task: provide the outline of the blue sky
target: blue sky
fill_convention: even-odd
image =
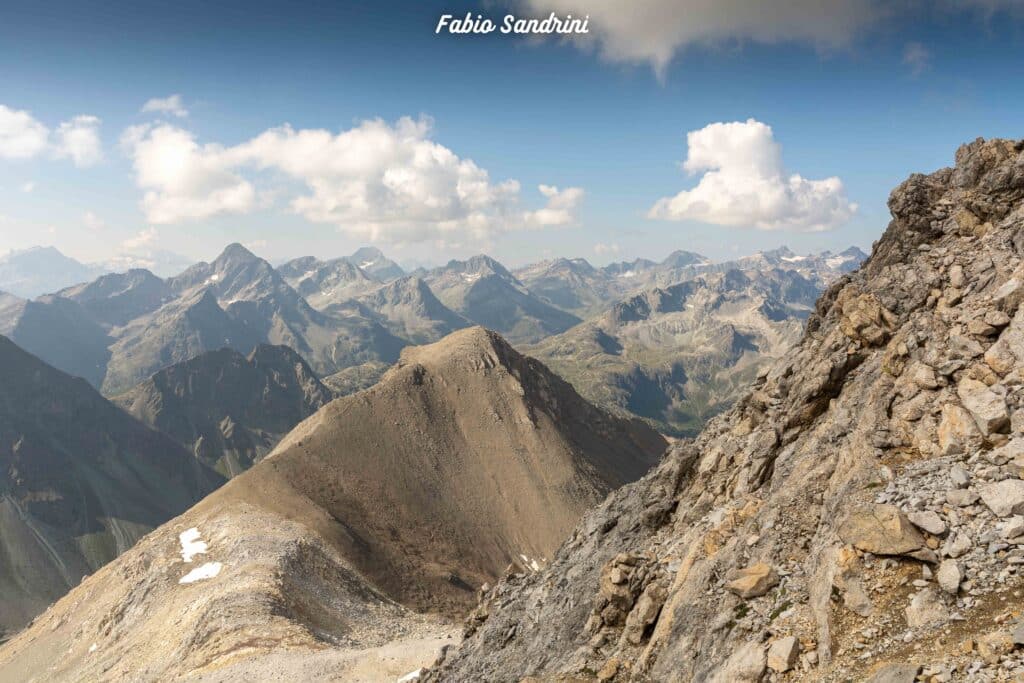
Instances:
[[[886,197],[907,174],[948,165],[957,145],[975,137],[1022,137],[1024,22],[1012,2],[874,4],[872,0],[836,0],[837,25],[808,13],[804,0],[779,0],[764,19],[739,0],[723,3],[718,15],[689,0],[649,0],[651,28],[627,26],[616,3],[524,0],[510,4],[352,3],[5,3],[0,9],[0,104],[8,110],[7,134],[0,116],[0,252],[48,243],[85,262],[118,256],[154,259],[163,249],[191,259],[211,259],[226,243],[239,240],[273,261],[304,254],[339,255],[371,242],[408,263],[431,263],[484,250],[512,265],[560,254],[601,262],[691,249],[718,258],[787,244],[798,251],[870,246],[887,224]],[[440,13],[545,14],[577,6],[590,13],[596,32],[582,43],[507,36],[434,35]],[[716,167],[746,132],[755,135],[737,156],[774,149],[774,171]],[[725,145],[691,173],[684,171],[688,132],[703,130],[708,145]],[[96,148],[83,151],[60,137],[61,123],[94,132]],[[804,179],[771,210],[762,195],[779,187],[774,175]],[[167,160],[191,140],[199,149],[182,170],[167,171]],[[140,111],[148,100],[176,95],[182,111]],[[410,161],[426,151],[454,156],[426,169]],[[480,183],[485,187],[452,203],[453,183]],[[771,128],[711,128],[707,126],[751,119]],[[304,140],[304,132],[323,129],[331,149]],[[28,130],[36,146],[3,149]],[[335,157],[352,149],[359,160],[338,170]],[[643,52],[651,45],[672,56],[665,64]],[[292,128],[271,140],[253,141],[285,123]],[[834,177],[842,183],[839,190],[808,183]],[[676,201],[652,219],[652,206],[675,197]],[[733,210],[732,203],[752,201],[760,206]],[[373,159],[384,139],[390,152]],[[670,36],[659,29],[676,21]]]

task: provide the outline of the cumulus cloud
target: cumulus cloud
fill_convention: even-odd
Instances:
[[[682,168],[691,174],[704,173],[696,187],[659,201],[649,210],[648,217],[669,220],[692,220],[719,225],[773,230],[820,231],[832,229],[847,221],[856,212],[857,206],[847,200],[842,182],[836,176],[820,180],[808,180],[797,174],[786,175],[782,164],[781,151],[770,127],[752,118],[745,122],[715,123],[687,134],[688,156]]]
[[[575,213],[584,195],[584,191],[577,187],[571,187],[561,190],[555,186],[540,184],[537,189],[548,200],[546,206],[536,211],[527,212],[526,217],[528,223],[538,227],[567,225],[575,221]]]
[[[601,243],[596,243],[593,248],[594,253],[598,255],[615,255],[620,253],[620,248],[618,244],[614,243],[609,244]]]
[[[55,133],[54,151],[55,155],[61,158],[70,158],[75,165],[81,167],[92,166],[102,160],[102,148],[99,133],[100,119],[94,116],[81,115],[75,117],[69,121],[61,123]]]
[[[649,63],[661,74],[677,52],[689,46],[715,44],[731,41],[747,41],[765,44],[799,42],[826,49],[844,48],[863,30],[875,22],[883,13],[881,0],[834,0],[828,3],[817,0],[767,0],[760,2],[745,0],[639,0],[632,2],[617,0],[519,0],[528,12],[546,16],[553,11],[562,15],[569,13],[581,17],[589,15],[590,34],[578,38],[579,45],[595,48],[607,60],[631,63]]]
[[[152,98],[146,101],[142,107],[141,112],[146,113],[159,113],[172,115],[181,118],[187,117],[189,113],[183,102],[182,97],[178,94],[173,94],[164,98]]]
[[[19,186],[20,191],[27,194],[33,192],[35,188],[35,183],[32,181],[26,181]]]
[[[269,130],[234,147],[198,144],[190,132],[165,124],[132,128],[122,138],[135,167],[137,184],[146,190],[142,205],[150,222],[158,225],[228,213],[248,213],[259,204],[256,187],[248,178],[255,172],[275,174],[298,190],[290,199],[290,209],[312,222],[336,225],[339,230],[363,238],[403,242],[457,238],[469,235],[480,239],[510,229],[570,224],[584,192],[578,188],[560,189],[545,185],[539,189],[548,202],[544,207],[530,212],[520,206],[520,185],[516,180],[492,181],[487,171],[431,139],[431,120],[403,118],[393,124],[378,120],[365,121],[340,133],[319,129],[295,129],[287,125]]]
[[[191,132],[166,124],[156,126],[144,125],[129,128],[122,136],[122,144],[132,160],[137,185],[145,191],[141,205],[148,221],[155,224],[167,224],[208,218],[221,214],[248,213],[256,204],[256,190],[252,184],[232,171],[233,161],[229,152],[217,144],[199,145]]]
[[[42,153],[47,149],[49,142],[49,132],[46,126],[39,122],[28,111],[11,109],[0,104],[0,158],[11,159],[26,159],[34,157]]]
[[[91,166],[102,159],[102,148],[99,136],[100,118],[82,114],[60,124],[54,132],[25,110],[15,110],[0,104],[0,159],[29,159],[46,154],[56,158],[69,158],[77,167]]]

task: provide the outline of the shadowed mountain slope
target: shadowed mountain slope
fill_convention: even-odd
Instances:
[[[22,350],[5,337],[0,337],[0,566],[0,588],[4,608],[0,613],[0,631],[21,627],[82,579],[133,545],[139,537],[190,506],[224,481],[164,435],[145,427],[99,395],[83,380],[65,375]]]
[[[260,345],[247,357],[229,348],[209,352],[157,372],[148,380],[113,400],[133,416],[170,437],[194,454],[201,462],[229,477],[239,474],[264,456],[297,424],[333,399],[333,392],[323,385],[300,356],[287,347]]]

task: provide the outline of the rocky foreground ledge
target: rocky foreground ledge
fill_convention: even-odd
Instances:
[[[908,178],[889,197],[893,220],[863,268],[838,282],[822,296],[801,343],[771,369],[733,409],[712,421],[696,439],[675,445],[655,472],[614,494],[585,518],[546,570],[532,575],[511,574],[485,595],[467,625],[465,643],[436,664],[428,680],[695,681],[875,680],[880,681],[1019,680],[1024,673],[1024,570],[1024,293],[1024,142],[979,139],[957,150],[955,167]]]

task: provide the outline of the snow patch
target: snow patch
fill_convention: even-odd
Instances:
[[[212,274],[206,281],[205,284],[214,283],[219,281],[220,279],[220,275],[215,273],[216,274]]]
[[[786,257],[784,256],[780,259],[787,262],[799,262],[807,260],[808,256],[800,256]]]
[[[94,652],[98,649],[98,645],[96,643],[92,643],[88,650],[89,654]]]
[[[181,547],[181,555],[184,562],[191,563],[195,555],[202,554],[206,554],[208,548],[207,543],[201,540],[201,534],[197,527],[193,527],[183,532],[179,535],[179,539]]]
[[[462,276],[463,280],[467,282],[474,282],[480,279],[481,274],[469,274],[463,273]]]
[[[180,579],[178,584],[189,584],[198,581],[216,577],[220,572],[222,568],[222,563],[218,562],[208,562],[194,569]]]
[[[368,268],[369,267],[375,265],[376,261],[374,260],[370,260],[372,261],[365,261],[361,263],[360,263],[359,267],[362,269]]]
[[[396,683],[410,683],[414,681],[418,681],[422,675],[424,670],[422,668],[411,672],[397,679]]]
[[[530,558],[520,553],[520,557],[523,561],[526,567],[534,572],[539,572],[543,567],[543,565],[535,559]]]
[[[633,270],[628,270],[618,275],[619,278],[632,278],[636,276],[636,272]]]
[[[850,261],[854,259],[852,256],[837,256],[826,259],[826,264],[831,268],[837,268]]]

